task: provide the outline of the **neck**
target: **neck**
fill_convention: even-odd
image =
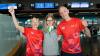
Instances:
[[[67,21],[68,21],[72,19],[68,16],[64,19]]]
[[[53,25],[48,25],[48,28],[50,26],[51,27]]]
[[[32,27],[32,29],[37,30],[37,28],[36,27]]]

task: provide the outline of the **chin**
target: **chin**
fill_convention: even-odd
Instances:
[[[39,26],[32,26],[33,28],[37,28]]]

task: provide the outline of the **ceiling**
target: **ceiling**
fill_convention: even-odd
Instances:
[[[26,13],[34,14],[32,13],[36,14],[34,13],[38,14],[45,13],[43,14],[48,13],[57,13],[58,12],[57,9],[45,10],[40,10],[42,11],[35,10],[30,8],[30,3],[39,2],[55,2],[59,3],[59,5],[65,4],[69,2],[77,2],[84,1],[93,2],[95,4],[99,4],[100,2],[99,0],[94,0],[96,1],[92,0],[0,0],[0,3],[19,3],[17,4],[21,3],[23,8],[25,9],[16,10],[16,13],[19,14],[26,14],[24,13],[28,14]],[[93,9],[70,9],[70,12],[78,13],[79,12],[95,12],[93,13],[97,12],[100,13],[100,7],[99,9],[95,8],[91,8]],[[0,11],[0,13],[8,14],[8,13],[7,9],[6,11]]]

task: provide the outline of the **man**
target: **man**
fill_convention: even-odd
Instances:
[[[9,9],[9,11],[13,19],[14,24],[17,29],[25,35],[27,41],[26,48],[26,56],[42,56],[42,51],[43,53],[42,49],[42,45],[43,43],[42,44],[43,40],[43,32],[40,30],[38,30],[39,20],[39,19],[34,17],[31,19],[32,23],[31,21],[32,28],[27,28],[19,25],[15,16],[15,13],[13,7]]]
[[[61,56],[82,56],[82,52],[80,44],[80,32],[83,31],[86,35],[87,37],[91,37],[91,35],[89,29],[87,27],[88,25],[86,21],[84,20],[83,20],[76,18],[71,18],[69,15],[69,11],[66,7],[62,6],[60,8],[59,6],[59,11],[60,15],[63,19],[60,23],[57,28],[58,40],[62,39],[61,38],[62,35],[63,37],[63,38],[61,50]]]

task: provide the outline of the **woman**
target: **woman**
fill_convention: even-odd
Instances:
[[[49,14],[46,18],[45,22],[46,20],[44,31],[44,35],[43,48],[43,54],[46,56],[55,56],[59,55],[59,50],[57,38],[55,27],[54,28],[55,21],[52,15]]]

